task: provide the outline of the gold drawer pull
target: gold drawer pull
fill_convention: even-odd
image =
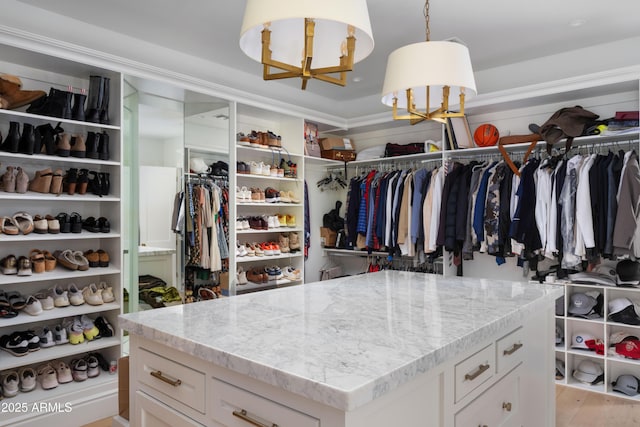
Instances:
[[[278,427],[278,425],[274,423],[270,426],[269,426],[258,421],[253,419],[247,415],[247,411],[243,409],[239,410],[241,411],[233,411],[233,415],[257,427]]]
[[[502,407],[502,409],[508,411],[506,412],[510,412],[512,408],[512,404],[509,402],[503,402]]]
[[[482,374],[483,373],[490,368],[490,364],[482,364],[484,365],[479,365],[479,366],[475,373],[471,374],[465,374],[465,375],[464,379],[467,380],[472,381]]]
[[[511,355],[524,346],[520,343],[515,343],[511,348],[503,351],[503,355],[507,356],[510,355]]]
[[[153,371],[149,373],[151,374],[150,375],[158,379],[175,387],[176,387],[182,384],[180,379],[174,380],[172,380],[164,376],[163,376],[161,371]]]

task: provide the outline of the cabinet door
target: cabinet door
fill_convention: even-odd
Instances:
[[[165,405],[142,392],[138,391],[136,394],[136,403],[138,410],[135,415],[136,419],[135,425],[139,427],[202,427],[202,425],[188,417]],[[216,422],[212,427],[225,427]]]

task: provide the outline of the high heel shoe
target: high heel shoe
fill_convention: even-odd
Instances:
[[[88,174],[88,169],[80,169],[79,173],[78,174],[76,190],[78,194],[83,195],[87,192],[89,179]]]
[[[67,192],[70,196],[75,194],[78,181],[78,168],[70,168],[67,172],[63,180],[63,191]]]
[[[63,173],[61,169],[56,169],[56,170],[53,174],[51,183],[50,192],[50,193],[58,195],[62,193],[63,184],[62,186],[63,178]]]
[[[21,136],[18,122],[10,121],[10,129],[4,141],[0,146],[0,150],[12,153],[18,153],[19,149]]]
[[[36,171],[35,177],[31,182],[29,186],[29,190],[32,191],[42,193],[48,193],[50,192],[53,175],[52,170],[49,168],[40,171]]]

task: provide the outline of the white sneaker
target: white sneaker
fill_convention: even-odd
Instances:
[[[53,336],[53,332],[46,326],[39,330],[37,334],[40,340],[39,345],[40,343],[40,347],[45,348],[51,347],[55,345],[54,337]]]
[[[262,173],[263,164],[262,162],[258,163],[254,161],[251,161],[250,164],[250,173],[256,175],[262,175],[263,171]]]
[[[74,283],[70,283],[68,287],[68,298],[70,303],[74,306],[78,306],[84,304],[85,302],[82,292]]]
[[[279,227],[279,222],[277,221],[277,217],[271,216],[271,215],[267,217],[268,228],[270,229]],[[275,218],[275,222],[274,220]]]
[[[262,163],[262,175],[265,176],[271,176],[271,166],[267,164]]]
[[[60,345],[65,344],[69,342],[67,331],[65,326],[63,325],[56,325],[53,331],[54,341],[56,345]]]
[[[59,361],[55,364],[55,368],[57,379],[58,384],[64,384],[73,381],[71,370],[69,366],[63,361]]]
[[[95,305],[93,306],[101,305],[104,303],[102,295],[102,290],[98,289],[98,287],[93,283],[91,283],[82,290],[82,296],[86,302],[90,305]]]
[[[92,378],[96,377],[100,375],[100,370],[99,363],[98,359],[94,356],[93,355],[89,355],[85,357],[85,362],[87,366],[87,374],[88,378]]]
[[[87,363],[82,359],[73,359],[70,364],[72,371],[72,376],[74,381],[79,382],[85,381],[88,377],[87,373],[88,369]]]
[[[289,267],[284,268],[283,273],[285,278],[292,281],[299,280],[300,280],[301,276],[301,271],[291,266],[287,266]]]
[[[36,388],[37,382],[37,374],[35,370],[31,367],[27,367],[21,369],[18,374],[20,383],[19,388],[21,392],[27,392],[31,391]]]
[[[58,386],[58,382],[56,372],[52,366],[48,363],[38,367],[37,371],[38,379],[43,389],[46,390],[52,389]]]
[[[26,301],[26,305],[23,309],[24,312],[33,316],[37,316],[43,312],[43,308],[41,303],[38,299],[33,296],[29,296]]]
[[[242,229],[246,230],[250,229],[250,227],[248,219],[245,217],[243,217],[241,222],[242,224]]]
[[[51,295],[45,291],[42,291],[35,294],[34,293],[34,297],[38,299],[41,303],[41,307],[45,310],[49,310],[55,308],[54,301]]]
[[[238,285],[244,285],[248,283],[246,273],[240,266],[237,272],[237,281]]]
[[[238,243],[236,254],[238,257],[242,257],[246,256],[248,252],[247,251],[244,245],[241,245]]]
[[[59,285],[54,285],[50,290],[50,294],[54,302],[54,307],[65,307],[70,305],[67,291],[62,289],[57,286]]]
[[[2,385],[3,395],[6,397],[13,397],[17,395],[19,390],[19,377],[17,371],[9,371],[3,375],[2,380]]]
[[[102,299],[104,303],[110,303],[114,301],[115,301],[115,297],[113,293],[113,289],[112,286],[109,286],[103,281],[98,283],[98,289],[102,291],[101,292]]]

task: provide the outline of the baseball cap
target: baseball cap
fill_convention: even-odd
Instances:
[[[600,266],[597,270],[589,272],[583,272],[573,273],[568,275],[569,279],[574,283],[585,284],[591,284],[615,287],[616,285],[616,273],[615,269]]]
[[[589,350],[589,348],[586,344],[586,341],[593,340],[595,341],[596,339],[592,334],[585,332],[581,332],[573,334],[571,348],[578,349],[585,349]]]
[[[619,343],[615,345],[615,352],[627,358],[634,359],[640,359],[640,340],[628,340]]]
[[[623,286],[637,286],[640,282],[640,263],[629,259],[625,259],[620,261],[616,266],[617,280],[617,284]]]
[[[584,293],[573,293],[570,297],[568,312],[575,315],[586,315],[590,313],[597,304],[597,300],[594,298]]]
[[[624,297],[612,299],[608,302],[609,314],[610,319],[616,322],[634,325],[640,325],[640,318],[635,311],[635,309],[632,301]]]
[[[616,391],[621,392],[630,396],[634,396],[639,393],[640,385],[640,380],[634,376],[625,374],[623,375],[619,375],[616,381],[612,382],[612,389]]]
[[[638,340],[639,338],[625,331],[617,331],[619,332],[615,332],[610,335],[609,342],[610,346],[613,346],[624,341],[634,339],[634,340]]]
[[[604,381],[604,373],[603,369],[601,365],[593,361],[589,360],[582,360],[577,367],[573,372],[573,377],[577,380],[586,384],[595,385],[600,383]]]

